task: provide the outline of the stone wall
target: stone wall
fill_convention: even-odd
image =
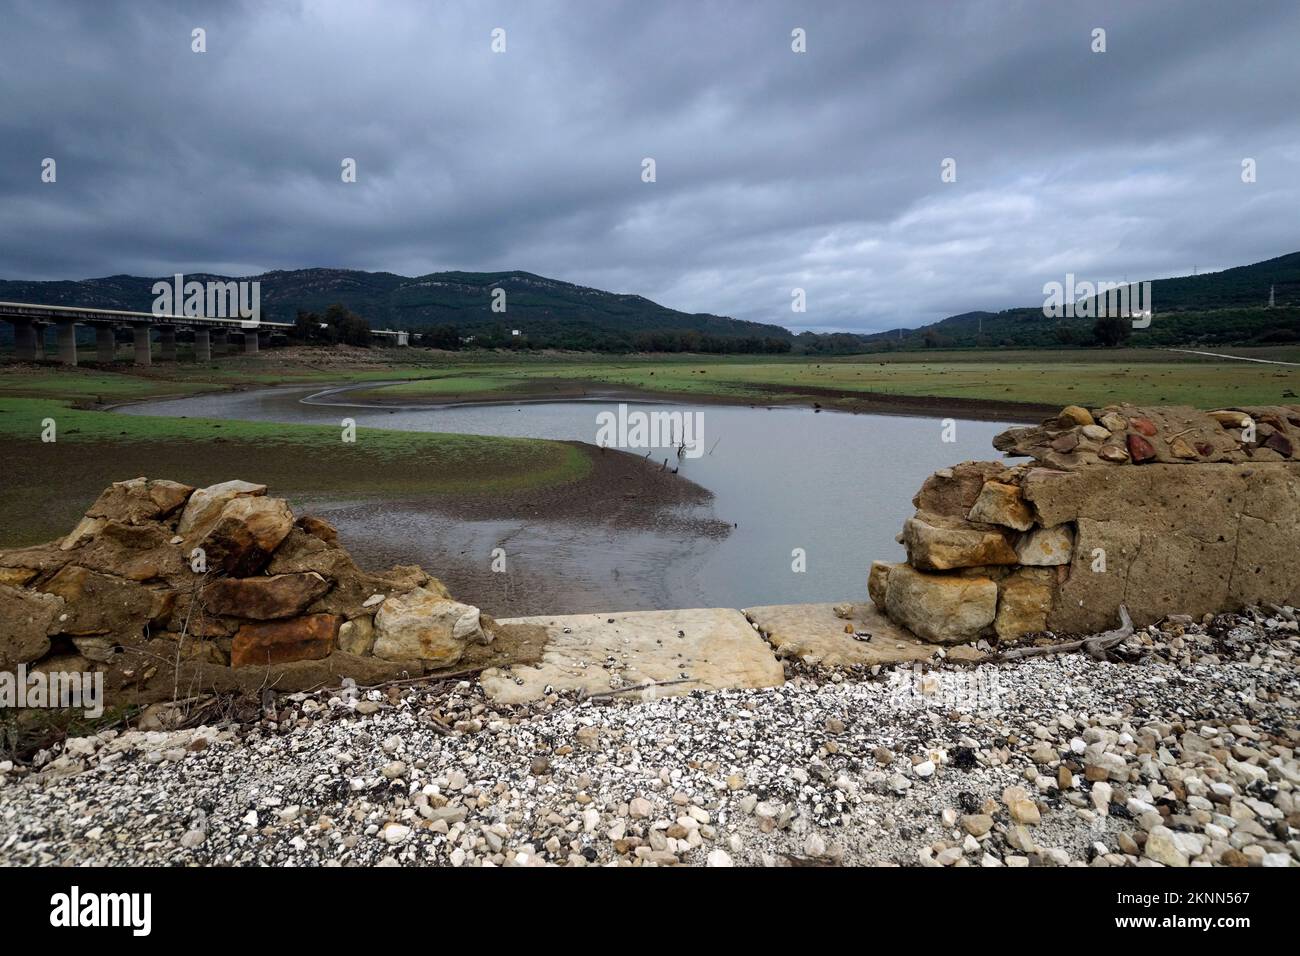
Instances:
[[[417,566],[399,566],[380,574],[358,569],[328,523],[311,515],[296,518],[285,500],[266,496],[266,486],[233,480],[199,490],[171,481],[140,478],[114,484],[102,493],[68,537],[39,547],[0,551],[0,668],[74,672],[101,670],[120,699],[155,700],[189,689],[206,691],[266,685],[282,690],[319,685],[351,675],[364,683],[456,665],[469,644],[493,641],[493,623],[477,609],[451,599],[442,585]]]
[[[1300,442],[1300,406],[1247,407],[1206,413],[1181,407],[1139,408],[1125,405],[1090,411],[1073,405],[1039,427],[1010,429],[993,442],[1010,456],[1030,456],[1032,463],[968,462],[932,474],[912,501],[917,510],[899,535],[909,554],[906,563],[874,562],[869,579],[870,598],[894,621],[933,643],[961,643],[980,638],[1014,639],[1033,632],[1090,633],[1116,626],[1119,604],[1125,604],[1139,627],[1175,613],[1199,615],[1264,603],[1300,603],[1300,463],[1293,459]]]

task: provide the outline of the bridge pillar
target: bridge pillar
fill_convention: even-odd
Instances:
[[[213,354],[220,356],[224,356],[228,354],[229,350],[228,333],[223,330],[212,330],[211,335]]]
[[[147,366],[151,365],[151,341],[150,326],[142,324],[132,325],[134,344],[134,363],[138,365]]]
[[[99,363],[110,363],[115,360],[116,352],[116,339],[114,326],[98,323],[95,327],[96,333],[96,358]]]
[[[48,322],[38,321],[33,323],[35,331],[35,361],[43,361],[45,358],[46,346],[46,330],[49,324]]]
[[[256,333],[260,348],[269,348],[272,340],[272,333],[269,331],[259,331]]]
[[[160,357],[161,361],[176,362],[178,357],[176,329],[174,326],[165,326],[158,326],[160,349]]]
[[[18,361],[34,362],[37,358],[37,330],[35,324],[26,320],[13,320],[15,343],[15,356]]]
[[[76,329],[75,322],[68,320],[63,320],[56,323],[56,332],[59,363],[76,366],[77,362]]]
[[[259,336],[257,332],[253,330],[245,330],[243,334],[244,350],[245,354],[257,354],[259,351]]]
[[[210,331],[207,329],[195,329],[194,350],[195,358],[196,362],[210,362],[211,358],[211,350]]]

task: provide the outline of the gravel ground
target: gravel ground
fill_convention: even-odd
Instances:
[[[259,722],[171,731],[131,731],[70,740],[57,753],[41,752],[29,767],[0,763],[0,864],[331,865],[1233,865],[1300,866],[1300,764],[1296,760],[1299,639],[1294,609],[1275,608],[1196,623],[1175,618],[1129,638],[1110,662],[1074,653],[971,668],[947,665],[861,674],[799,672],[780,689],[718,692],[638,701],[558,698],[530,708],[493,707],[471,682],[281,696]]]

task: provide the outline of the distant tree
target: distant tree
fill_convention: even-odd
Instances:
[[[322,340],[321,318],[315,313],[299,309],[296,315],[291,335],[296,340],[305,344]]]
[[[371,343],[371,335],[369,325],[367,321],[349,310],[341,304],[336,303],[329,306],[326,310],[324,320],[331,341],[355,346],[368,347]]]
[[[461,348],[461,332],[455,325],[444,324],[432,328],[420,335],[420,344],[426,347],[447,350],[457,350]]]
[[[1098,345],[1105,347],[1116,347],[1126,342],[1131,333],[1131,320],[1118,316],[1108,316],[1100,316],[1094,323],[1093,336]]]

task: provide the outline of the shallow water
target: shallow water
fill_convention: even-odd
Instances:
[[[410,561],[433,552],[418,543],[436,535],[442,551],[488,551],[491,541],[509,539],[524,563],[570,581],[568,594],[538,592],[535,597],[499,601],[513,613],[635,609],[647,607],[748,606],[773,603],[866,600],[865,577],[872,559],[897,560],[904,553],[894,539],[912,510],[910,499],[930,472],[965,459],[997,459],[990,440],[1007,424],[958,420],[948,442],[940,419],[815,411],[811,409],[623,402],[629,412],[679,412],[697,415],[699,457],[678,457],[672,448],[653,447],[650,455],[713,492],[712,515],[735,526],[726,538],[685,540],[672,534],[553,522],[461,522],[458,528],[402,510],[399,517],[379,508],[342,508],[330,515],[357,555]],[[293,388],[202,396],[130,406],[123,413],[338,424],[346,416],[364,427],[597,441],[601,412],[618,413],[618,399],[397,408],[325,403],[347,401],[346,391]]]

